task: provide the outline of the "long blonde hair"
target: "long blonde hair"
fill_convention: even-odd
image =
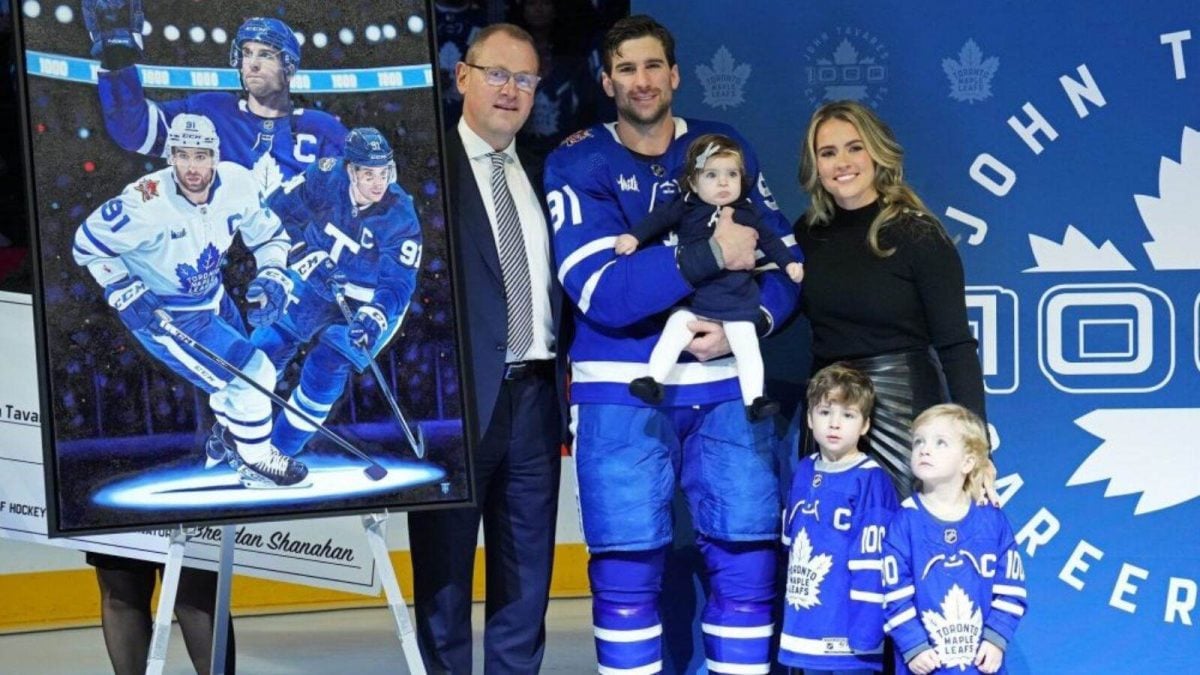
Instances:
[[[980,500],[986,496],[985,486],[995,483],[996,469],[990,458],[990,443],[988,431],[981,419],[969,409],[957,404],[948,403],[933,406],[925,410],[912,422],[912,432],[935,419],[944,419],[954,424],[960,435],[967,456],[974,459],[974,466],[965,478],[963,489],[973,500]],[[920,490],[919,480],[915,489]]]
[[[858,131],[866,149],[875,165],[874,187],[879,196],[881,209],[868,229],[867,240],[871,251],[881,259],[895,253],[896,248],[884,249],[880,243],[880,233],[903,216],[912,216],[930,222],[941,236],[946,236],[940,222],[904,180],[903,149],[888,126],[870,108],[849,100],[826,103],[814,113],[807,127],[799,175],[800,184],[810,196],[810,205],[805,215],[809,227],[829,225],[835,210],[834,198],[823,187],[817,170],[816,137],[819,127],[833,118],[852,124]]]

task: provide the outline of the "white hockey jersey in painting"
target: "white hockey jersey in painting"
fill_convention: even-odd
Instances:
[[[244,244],[254,253],[259,270],[268,266],[285,267],[289,242],[278,217],[266,205],[250,171],[232,162],[219,162],[206,203],[192,204],[178,187],[172,166],[149,174],[125,187],[121,194],[98,207],[76,231],[73,248],[74,261],[87,267],[97,282],[106,287],[129,276],[139,278],[172,311],[215,310],[224,292],[221,274],[222,262],[236,234],[241,234]]]

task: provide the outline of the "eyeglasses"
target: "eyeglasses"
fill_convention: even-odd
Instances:
[[[504,87],[510,79],[514,80],[518,89],[529,93],[533,93],[541,79],[538,75],[524,72],[513,73],[504,68],[496,66],[484,66],[463,62],[468,66],[483,71],[485,80],[488,85],[496,87]]]

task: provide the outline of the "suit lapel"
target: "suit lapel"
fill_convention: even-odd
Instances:
[[[446,135],[451,172],[451,221],[465,242],[464,250],[473,249],[478,252],[485,266],[503,288],[501,268],[492,228],[474,174],[457,130],[453,127]]]

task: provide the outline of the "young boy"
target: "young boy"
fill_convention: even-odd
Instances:
[[[882,670],[883,630],[881,571],[882,542],[886,526],[897,508],[897,494],[886,472],[858,449],[859,439],[869,430],[875,390],[865,374],[837,363],[818,372],[809,382],[807,422],[819,450],[803,458],[795,472],[784,520],[783,542],[789,549],[783,625],[779,655],[780,663],[808,672],[866,673]]]
[[[1002,511],[982,501],[984,480],[990,470],[988,433],[979,418],[962,406],[944,403],[925,410],[913,423],[911,466],[917,484],[913,496],[905,501],[889,527],[884,543],[885,627],[895,643],[897,673],[1003,673],[1003,653],[1026,609],[1025,571],[1011,529]]]

